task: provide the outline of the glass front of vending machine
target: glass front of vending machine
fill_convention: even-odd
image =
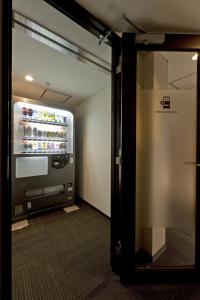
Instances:
[[[12,184],[13,221],[26,217],[39,211],[70,205],[74,203],[74,178],[75,174],[74,151],[74,119],[73,114],[69,111],[54,107],[41,105],[39,101],[17,97],[14,97],[13,104],[13,127]]]

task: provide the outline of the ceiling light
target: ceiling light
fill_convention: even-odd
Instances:
[[[33,81],[35,79],[30,75],[26,75],[25,78],[27,81]]]
[[[197,60],[198,56],[197,52],[194,56],[193,54],[192,60]]]

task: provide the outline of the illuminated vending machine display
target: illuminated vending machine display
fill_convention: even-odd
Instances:
[[[12,187],[13,221],[25,217],[30,213],[34,213],[39,211],[61,206],[62,207],[70,205],[74,203],[74,189],[75,165],[74,142],[74,115],[69,111],[49,106],[40,105],[39,101],[28,99],[17,100],[22,98],[16,97],[18,99],[13,101],[13,139],[12,172]]]
[[[42,106],[20,102],[14,103],[14,154],[25,153],[29,154],[32,153],[36,154],[45,153],[73,153],[73,116],[71,112],[63,110],[49,108],[49,107]]]

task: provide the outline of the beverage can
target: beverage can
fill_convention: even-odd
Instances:
[[[40,142],[38,142],[38,151],[41,151],[42,149],[42,143]]]
[[[58,117],[59,123],[62,123],[62,116],[60,114]]]
[[[64,137],[64,135],[63,131],[60,131],[59,133],[59,137],[62,138]]]
[[[23,146],[24,146],[24,152],[27,152],[27,147],[28,149],[26,141]]]
[[[37,146],[37,142],[33,142],[33,149],[36,153],[38,147]]]
[[[49,122],[51,122],[51,115],[52,114],[48,113],[47,120]]]
[[[44,141],[42,144],[42,150],[45,151],[46,149],[46,143]]]
[[[51,146],[50,142],[47,142],[47,150],[50,151],[51,150]]]
[[[55,113],[52,113],[51,116],[51,122],[55,122]]]
[[[51,151],[55,151],[55,147],[54,143],[51,143]]]
[[[28,108],[24,107],[22,109],[22,114],[23,116],[27,116],[27,109]]]

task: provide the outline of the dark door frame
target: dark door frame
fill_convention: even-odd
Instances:
[[[11,299],[11,172],[10,168],[11,164],[11,147],[9,139],[11,135],[11,109],[12,89],[11,84],[12,80],[11,76],[12,70],[12,0],[1,1],[1,12],[3,17],[1,22],[2,30],[2,53],[1,57],[2,69],[2,101],[0,104],[0,118],[1,122],[0,135],[0,168],[1,166],[0,180],[0,266],[1,277],[0,284],[0,299]],[[108,43],[112,49],[112,121],[111,170],[111,245],[111,265],[113,270],[119,270],[119,263],[118,256],[115,256],[115,246],[120,239],[119,234],[118,216],[119,214],[118,205],[119,207],[118,167],[115,163],[115,157],[119,151],[119,147],[120,121],[120,117],[121,101],[119,89],[117,91],[117,84],[119,84],[119,75],[115,73],[119,63],[121,51],[121,38],[113,32],[108,37]],[[96,18],[74,0],[62,1],[64,0],[44,0],[91,33],[98,37],[106,35],[111,29],[105,25]],[[118,228],[117,232],[114,228]]]
[[[120,205],[121,205],[121,264],[120,273],[122,282],[162,281],[173,280],[198,280],[200,273],[200,184],[200,171],[197,167],[196,186],[196,228],[195,263],[195,267],[166,267],[154,269],[136,269],[135,255],[134,251],[135,247],[135,217],[136,213],[135,204],[136,200],[135,196],[136,186],[135,184],[136,180],[136,71],[137,51],[181,51],[200,52],[200,35],[166,34],[164,43],[160,45],[141,45],[135,44],[135,35],[132,33],[124,33],[122,39],[122,176],[121,189],[122,197]],[[200,163],[200,58],[198,58],[197,67],[197,110],[198,114],[197,123],[197,163]]]
[[[11,299],[11,201],[10,160],[11,147],[10,143],[11,129],[10,123],[11,117],[10,105],[11,101],[11,81],[12,59],[12,1],[1,1],[0,7],[1,23],[0,33],[1,43],[1,62],[2,72],[0,76],[0,91],[1,95],[0,104],[0,176],[0,279],[0,299]]]

